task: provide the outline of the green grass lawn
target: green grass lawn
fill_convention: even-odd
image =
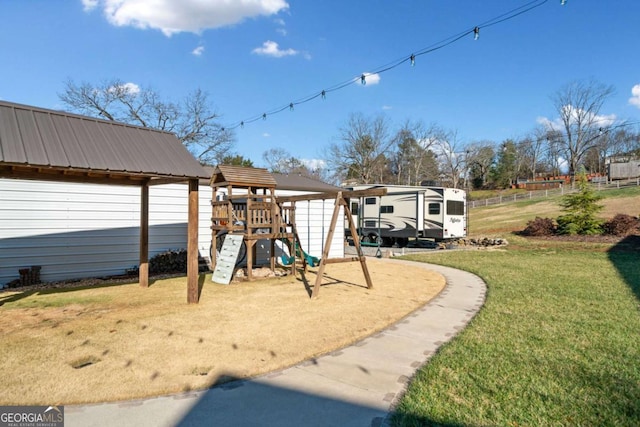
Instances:
[[[397,426],[441,425],[448,426],[640,426],[640,252],[621,249],[621,245],[531,240],[503,232],[511,243],[505,251],[456,251],[406,257],[415,260],[446,265],[472,272],[483,278],[488,285],[487,302],[468,327],[442,348],[416,375],[398,406],[392,423]],[[511,213],[500,211],[504,219],[495,220],[485,229],[514,230],[522,229],[531,213],[531,204],[513,204]],[[495,209],[472,211],[472,224],[484,216],[495,219]],[[628,202],[640,207],[638,195],[616,193],[616,197],[629,197]]]

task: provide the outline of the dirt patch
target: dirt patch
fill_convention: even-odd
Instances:
[[[308,293],[317,278],[312,270],[306,274],[306,279],[288,277],[223,285],[214,284],[206,276],[199,304],[186,304],[186,277],[155,280],[148,289],[141,289],[137,283],[89,288],[68,288],[38,292],[0,292],[0,319],[0,369],[3,374],[3,385],[0,389],[0,404],[70,404],[130,399],[205,388],[235,378],[244,378],[275,371],[338,349],[377,332],[419,308],[439,293],[445,284],[444,277],[434,272],[382,260],[367,259],[374,285],[374,289],[367,289],[359,263],[329,265],[318,299],[311,300]]]

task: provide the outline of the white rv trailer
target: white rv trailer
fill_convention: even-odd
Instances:
[[[387,188],[387,195],[379,197],[365,197],[350,201],[350,206],[354,221],[363,242],[376,243],[381,239],[381,244],[386,246],[396,244],[400,246],[405,246],[410,238],[427,238],[439,241],[463,237],[467,236],[467,215],[466,192],[460,189],[436,187],[381,185],[360,185],[349,189],[358,190],[373,188]]]

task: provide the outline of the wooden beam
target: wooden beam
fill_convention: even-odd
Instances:
[[[371,279],[366,263],[366,258],[363,253],[359,240],[357,229],[353,221],[353,217],[350,209],[347,202],[342,198],[341,202],[344,206],[346,216],[348,221],[351,234],[359,259],[367,285],[368,289],[372,289],[373,285]]]
[[[186,177],[178,177],[174,178],[170,177],[166,177],[162,178],[153,178],[149,183],[149,185],[153,186],[158,185],[163,185],[167,184],[180,183],[188,181],[190,181],[190,178]]]
[[[198,280],[199,276],[198,255],[198,222],[199,200],[199,179],[189,179],[188,209],[187,248],[187,286],[188,290],[187,303],[199,303],[199,285]]]
[[[342,198],[348,199],[351,198],[372,196],[383,196],[387,194],[387,188],[372,188],[372,189],[338,192],[329,192],[313,194],[292,196],[276,197],[276,202],[281,203],[303,201],[320,200],[324,200],[336,198],[338,194],[342,194]]]
[[[312,293],[312,298],[317,298],[327,262],[328,257],[332,240],[339,214],[342,199],[342,192],[338,192],[336,196],[334,209],[325,245],[317,274],[316,281]]]
[[[149,187],[146,182],[141,187],[140,212],[140,232],[139,255],[139,282],[140,286],[146,288],[149,284],[149,253]]]
[[[327,264],[331,264],[340,263],[351,262],[360,261],[362,257],[352,256],[354,257],[337,258],[333,258],[325,260]]]
[[[188,179],[184,177],[164,177],[156,178],[151,183],[152,176],[148,175],[122,172],[104,171],[77,169],[48,168],[32,166],[0,165],[0,178],[32,180],[82,183],[114,185],[133,185],[137,186],[144,185],[144,181],[149,181],[147,185],[153,185],[182,182]]]

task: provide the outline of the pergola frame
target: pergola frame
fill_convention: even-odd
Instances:
[[[153,185],[188,182],[187,273],[187,302],[196,304],[199,298],[198,271],[198,180],[209,176],[173,133],[166,132],[57,111],[0,101],[0,178],[53,181],[110,185],[128,185],[140,187],[140,220],[139,277],[140,287],[149,287],[149,187]]]
[[[84,171],[68,168],[48,168],[26,165],[11,165],[0,162],[0,178],[66,182],[109,185],[136,186],[140,188],[140,231],[139,254],[139,285],[146,289],[149,285],[149,186],[188,182],[188,201],[187,250],[187,303],[195,303],[199,302],[198,268],[198,178],[185,179],[184,177],[177,177],[173,178],[143,174],[129,174],[94,171]]]

